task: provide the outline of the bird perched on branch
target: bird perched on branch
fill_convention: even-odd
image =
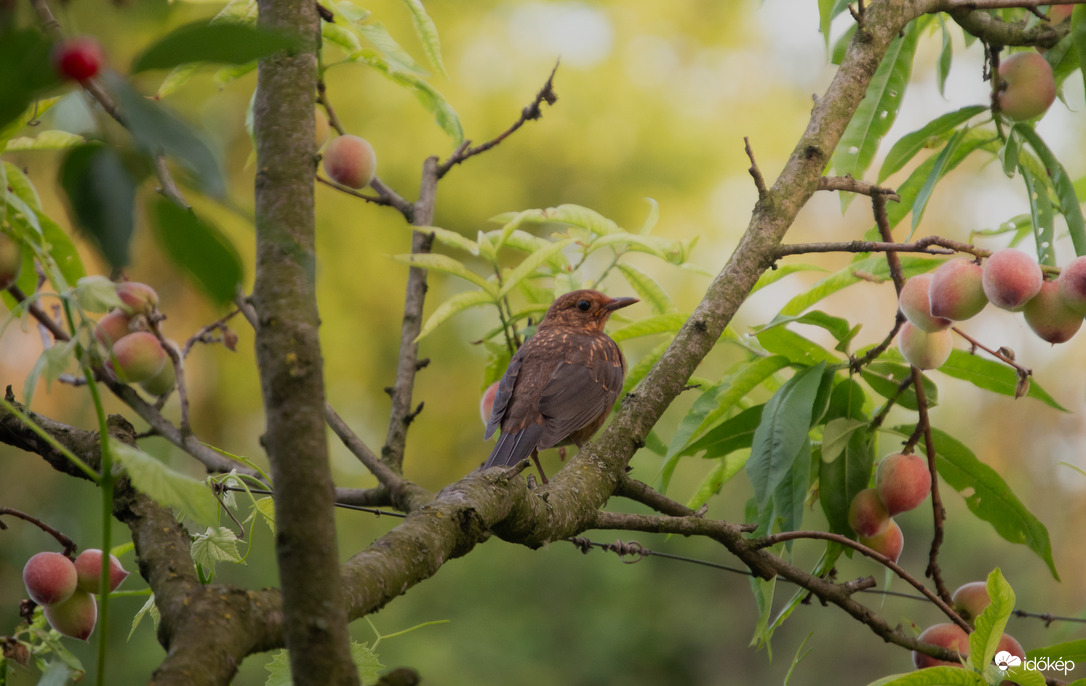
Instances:
[[[513,465],[528,457],[533,459],[543,481],[548,482],[537,459],[539,450],[573,443],[579,447],[600,428],[618,398],[626,371],[625,359],[617,344],[603,332],[611,312],[638,302],[635,298],[611,298],[595,290],[578,290],[560,296],[548,309],[534,336],[527,340],[514,355],[498,386],[484,438],[488,439],[500,427],[501,434],[484,467]]]

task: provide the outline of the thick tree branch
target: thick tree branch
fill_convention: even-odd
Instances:
[[[314,194],[315,154],[314,133],[319,21],[315,3],[258,0],[259,22],[263,28],[297,35],[301,46],[296,53],[278,53],[259,62],[253,113],[257,166],[255,189],[257,272],[251,301],[258,318],[255,341],[266,421],[263,443],[269,458],[275,490],[277,559],[282,587],[284,630],[295,685],[356,685],[359,677],[350,657],[347,615],[342,596],[333,512],[334,493],[323,414],[325,401],[315,284],[316,277]]]

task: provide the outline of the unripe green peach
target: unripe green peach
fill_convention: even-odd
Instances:
[[[849,526],[860,536],[871,538],[884,532],[889,524],[889,515],[885,507],[879,499],[875,488],[867,488],[857,493],[850,504],[848,515]]]
[[[933,332],[943,330],[949,327],[952,323],[949,319],[933,316],[929,295],[930,285],[933,279],[933,274],[920,274],[909,279],[905,282],[899,295],[899,307],[908,320],[916,327],[926,332]]]
[[[97,607],[93,594],[78,588],[68,599],[60,603],[44,606],[44,614],[46,619],[53,628],[62,634],[86,641],[95,627],[97,616]]]
[[[984,292],[982,284],[982,269],[980,265],[965,257],[954,259],[944,263],[933,273],[929,291],[930,306],[933,316],[945,318],[956,321],[963,321],[976,315],[987,305],[988,299]]]
[[[958,652],[963,658],[967,656],[969,651],[969,638],[965,631],[956,624],[950,623],[940,623],[931,626],[926,629],[918,636],[918,640],[947,648]],[[962,663],[941,660],[913,651],[912,655],[914,663],[917,669],[939,666],[963,667]]]
[[[327,141],[330,134],[330,125],[327,115],[323,113],[321,109],[317,108],[315,114],[315,124],[314,131],[316,148],[319,150]]]
[[[493,382],[484,392],[481,398],[479,408],[481,418],[484,426],[488,424],[491,416],[495,397],[499,386],[499,382]]]
[[[70,597],[76,589],[78,578],[74,564],[66,555],[54,552],[40,552],[31,557],[25,565],[23,571],[23,581],[30,598],[39,605],[48,605],[62,602]]]
[[[1005,310],[1019,311],[1040,291],[1043,280],[1043,275],[1039,265],[1031,256],[1020,250],[1006,248],[995,251],[985,262],[982,273],[982,282],[984,293],[995,306]]]
[[[114,343],[130,333],[130,316],[121,309],[115,309],[97,321],[94,331],[95,339],[109,349]]]
[[[122,282],[117,285],[117,293],[122,302],[122,308],[128,315],[143,314],[150,314],[157,306],[159,301],[157,293],[150,285],[137,282]]]
[[[1000,88],[997,98],[999,110],[1012,120],[1019,121],[1031,119],[1044,114],[1056,99],[1056,86],[1052,69],[1048,62],[1041,54],[1032,51],[1016,52],[1002,60],[999,68]]]
[[[113,345],[112,352],[115,359],[114,370],[120,379],[126,383],[133,383],[147,380],[159,373],[167,359],[167,355],[156,337],[149,332],[137,331],[123,337]]]
[[[161,396],[170,392],[176,386],[176,371],[172,360],[167,351],[167,358],[161,370],[150,378],[144,381],[140,382],[141,387],[150,394],[157,396]],[[171,341],[166,341],[167,345],[171,346],[180,356],[180,351],[175,343]]]
[[[1077,313],[1068,307],[1064,299],[1059,295],[1059,285],[1055,281],[1043,282],[1041,290],[1028,302],[1023,310],[1025,320],[1029,327],[1042,339],[1053,344],[1063,343],[1071,339],[1083,324],[1083,315]]]
[[[883,504],[891,516],[914,509],[927,497],[931,487],[931,477],[927,461],[918,455],[897,453],[888,456],[881,461],[876,470],[876,489]]]
[[[323,167],[331,180],[341,185],[356,189],[367,187],[375,176],[377,160],[375,152],[371,144],[361,137],[350,135],[341,135],[329,142],[323,156]]]
[[[900,351],[908,363],[922,370],[938,368],[948,360],[952,349],[953,341],[950,332],[946,330],[927,333],[907,322],[902,327],[898,335],[898,343]]]
[[[1086,316],[1086,256],[1080,256],[1073,260],[1064,267],[1056,280],[1060,295],[1066,306],[1080,315]]]
[[[78,588],[93,594],[99,593],[100,587],[101,571],[103,551],[99,549],[86,549],[75,558],[74,564],[78,577]],[[129,574],[123,567],[118,559],[110,554],[109,569],[109,589],[110,593],[119,586]]]
[[[20,274],[22,266],[22,251],[20,246],[14,239],[0,232],[0,290],[7,289],[16,282]]]
[[[964,584],[954,591],[952,595],[952,608],[968,621],[973,622],[990,603],[985,581],[976,581]]]

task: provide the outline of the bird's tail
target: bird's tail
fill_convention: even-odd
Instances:
[[[544,424],[533,424],[521,430],[513,432],[502,432],[493,450],[483,468],[484,469],[494,466],[509,466],[517,464],[522,460],[530,457],[537,446],[544,429]]]

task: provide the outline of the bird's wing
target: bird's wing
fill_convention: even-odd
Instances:
[[[491,414],[485,430],[484,440],[489,439],[500,426],[508,408],[516,381],[524,357],[519,350],[512,358],[506,371],[499,383],[495,396]]]
[[[540,400],[540,412],[546,419],[545,429],[538,443],[540,450],[555,446],[575,432],[589,425],[603,416],[612,408],[621,389],[625,371],[621,364],[600,364],[594,370],[582,364],[566,362],[557,367],[544,390]]]

